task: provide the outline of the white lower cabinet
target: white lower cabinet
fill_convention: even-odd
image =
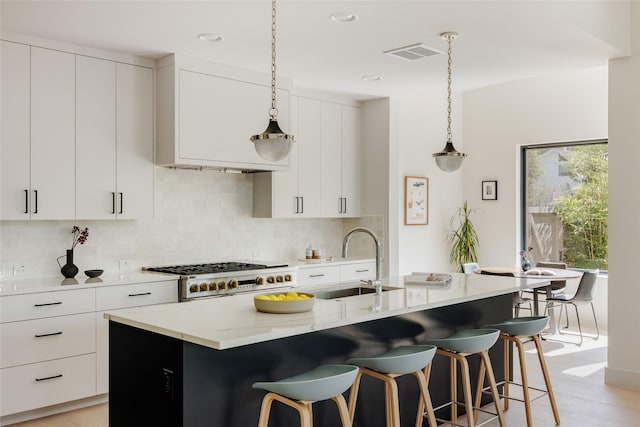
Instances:
[[[108,393],[108,322],[103,315],[106,310],[178,302],[178,286],[175,280],[104,286],[93,288],[40,292],[18,295],[0,296],[0,416],[5,416]]]
[[[96,383],[95,368],[96,360],[95,353],[8,368],[0,370],[1,404],[2,415],[12,414],[92,396],[96,394]]]
[[[301,286],[316,285],[334,283],[340,282],[340,270],[339,266],[329,266],[324,265],[320,266],[311,266],[299,267],[297,278],[298,285]]]
[[[355,263],[345,264],[340,266],[340,280],[343,282],[347,282],[354,281],[375,279],[376,273],[376,262],[363,262],[361,263]]]

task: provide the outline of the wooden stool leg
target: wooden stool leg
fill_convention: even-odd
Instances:
[[[478,377],[478,381],[476,390],[476,394],[474,404],[474,411],[473,413],[474,421],[477,425],[479,413],[479,409],[481,405],[481,400],[483,392],[484,384],[486,376],[486,369],[483,363],[481,363]]]
[[[488,355],[488,351],[484,351],[479,353],[483,364],[485,365],[488,379],[491,391],[499,421],[501,427],[507,427],[504,419],[504,414],[502,410],[502,406],[500,404],[500,398],[498,392],[495,378],[490,360]]]
[[[296,409],[297,409],[300,415],[300,419],[301,427],[313,427],[312,420],[311,403],[306,403],[308,404],[303,404],[299,405]]]
[[[342,394],[335,396],[332,399],[337,405],[341,421],[343,427],[352,427],[352,423],[350,417],[348,408],[344,398]]]
[[[268,392],[264,397],[262,401],[261,408],[260,416],[259,418],[258,427],[267,427],[270,414],[271,405],[274,399],[273,397],[274,393]]]
[[[348,410],[351,423],[353,423],[354,419],[355,410],[360,382],[362,375],[362,370],[359,370],[350,391],[349,398]]]
[[[415,427],[422,427],[423,425],[423,421],[425,410],[425,404],[423,400],[424,399],[419,399],[418,410],[417,410]],[[431,426],[429,427],[433,427],[435,426]]]
[[[389,392],[387,398],[388,418],[391,422],[388,427],[393,427],[400,426],[399,402],[398,389],[395,379],[388,377],[385,381],[388,385],[388,390]]]
[[[503,340],[504,366],[504,389],[503,393],[505,397],[503,403],[505,411],[509,409],[509,383],[510,379],[509,374],[510,362],[509,340],[505,339],[505,335],[501,335]]]
[[[526,369],[524,349],[521,340],[517,337],[512,337],[512,340],[515,344],[517,349],[520,367],[523,393],[523,398],[525,407],[525,411],[527,422],[527,427],[532,427],[533,425],[531,409],[529,389],[528,382],[528,378]]]
[[[422,371],[416,371],[413,373],[417,378],[420,391],[420,402],[419,407],[426,408],[429,425],[431,427],[437,427],[437,423],[435,417],[433,407],[428,389],[428,384],[427,379],[425,375]],[[419,410],[417,415],[416,424],[417,427],[422,427],[423,412]]]
[[[474,427],[475,425],[473,413],[473,407],[471,391],[470,377],[468,363],[465,356],[457,355],[456,353],[455,357],[459,360],[461,368],[461,374],[463,385],[464,400],[465,404],[467,423],[468,427]]]
[[[532,337],[535,343],[539,361],[545,382],[550,402],[551,407],[553,412],[556,425],[560,425],[560,418],[554,395],[552,388],[551,383],[543,353],[540,337],[537,335]]]
[[[451,403],[452,401],[451,410],[451,420],[453,425],[457,425],[457,375],[456,360],[453,354],[449,353],[450,361],[450,375],[451,397]]]

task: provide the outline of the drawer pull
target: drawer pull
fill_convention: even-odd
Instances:
[[[311,274],[313,275],[308,276],[312,278],[319,277],[323,277],[326,275],[324,274],[314,274],[316,275]]]
[[[363,270],[357,270],[354,272],[359,273],[369,272],[369,269],[365,269]]]
[[[48,380],[64,377],[63,376],[62,374],[58,374],[53,376],[41,378],[36,378],[35,381],[39,381],[37,382]]]
[[[48,303],[36,304],[33,306],[38,307],[42,307],[44,306],[59,305],[63,303],[60,301],[56,302]]]
[[[141,296],[150,295],[153,293],[149,292],[146,292],[142,293],[131,294],[127,295],[130,297]]]
[[[44,334],[36,334],[35,336],[36,338],[52,336],[61,335],[64,333],[61,331],[57,332]]]

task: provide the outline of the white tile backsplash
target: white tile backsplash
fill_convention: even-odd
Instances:
[[[13,274],[12,266],[18,264],[26,266],[25,276],[40,277],[60,275],[56,258],[65,254],[71,243],[71,229],[73,225],[90,228],[90,235],[86,244],[77,246],[74,254],[75,262],[81,271],[98,268],[117,273],[120,260],[130,260],[134,269],[151,265],[246,259],[291,261],[304,256],[304,250],[310,243],[325,249],[327,255],[340,257],[343,233],[356,226],[368,226],[382,238],[382,220],[379,216],[356,219],[261,219],[252,217],[252,176],[248,174],[226,174],[208,170],[193,170],[156,168],[155,215],[154,219],[118,221],[0,221],[0,271],[6,277]],[[374,248],[370,241],[357,239],[354,235],[350,248],[349,256],[374,256]]]

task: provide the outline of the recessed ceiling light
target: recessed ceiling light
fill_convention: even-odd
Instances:
[[[358,18],[358,16],[354,14],[338,12],[339,13],[334,13],[329,16],[331,20],[335,21],[336,22],[341,22],[343,23],[356,21]]]
[[[221,35],[213,33],[202,33],[197,36],[198,39],[205,41],[210,41],[214,42],[223,41],[224,39]]]
[[[362,80],[369,81],[377,81],[382,80],[382,77],[378,75],[367,75],[362,77]]]

